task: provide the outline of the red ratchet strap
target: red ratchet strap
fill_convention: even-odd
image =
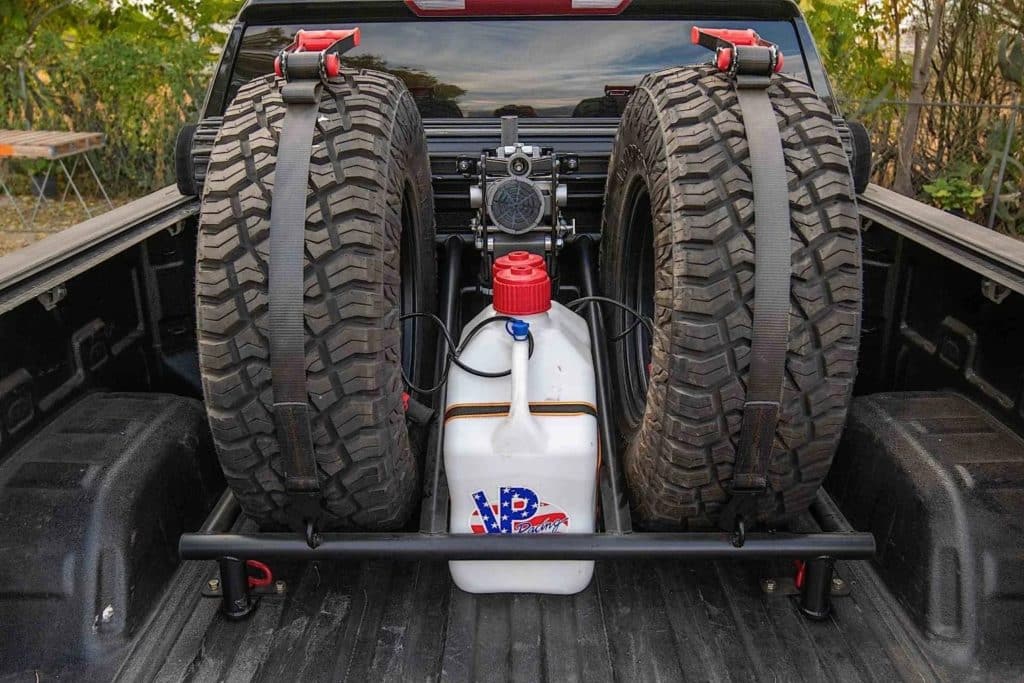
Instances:
[[[359,45],[361,40],[360,28],[338,30],[297,30],[293,43],[282,51],[275,60],[274,66],[275,74],[288,80],[295,67],[291,55],[307,53],[317,53],[317,68],[322,79],[335,78],[340,72],[340,55]],[[298,77],[309,77],[303,74]]]
[[[754,73],[766,70],[770,73],[779,73],[783,69],[784,61],[783,55],[776,45],[763,39],[753,29],[707,29],[694,26],[691,32],[691,42],[716,52],[716,64],[720,70],[734,76],[741,73]],[[754,51],[748,48],[761,48]]]
[[[265,563],[255,560],[247,560],[246,565],[247,569],[254,569],[260,574],[257,576],[249,575],[247,579],[250,588],[263,587],[269,586],[273,581],[273,575],[271,570]]]

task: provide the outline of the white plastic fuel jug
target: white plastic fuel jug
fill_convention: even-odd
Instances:
[[[512,371],[508,377],[483,378],[453,366],[448,382],[444,429],[445,468],[450,492],[450,532],[455,533],[494,534],[587,533],[595,532],[598,453],[595,382],[588,328],[583,318],[551,299],[551,283],[541,258],[522,251],[497,259],[494,270],[494,302],[465,327],[467,334],[480,322],[495,315],[513,316],[516,322],[494,322],[480,329],[459,357],[469,367],[486,372]],[[584,590],[593,575],[593,561],[452,561],[449,568],[458,587],[472,593],[515,592],[570,594]]]

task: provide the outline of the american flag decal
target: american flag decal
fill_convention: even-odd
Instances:
[[[553,533],[569,531],[569,517],[563,510],[550,503],[541,501],[533,490],[522,487],[501,487],[498,503],[491,503],[483,490],[473,493],[475,510],[471,513],[469,523],[473,534],[492,534]]]

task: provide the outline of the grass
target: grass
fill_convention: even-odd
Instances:
[[[76,198],[72,196],[62,203],[59,199],[49,200],[40,207],[33,223],[27,229],[20,220],[17,212],[9,199],[0,193],[0,255],[7,254],[53,234],[58,233],[71,226],[88,219],[88,215]],[[26,221],[31,217],[36,200],[32,195],[16,196],[17,205]],[[103,198],[86,197],[85,201],[94,217],[110,209]],[[126,203],[127,199],[114,198],[112,203],[116,206]]]

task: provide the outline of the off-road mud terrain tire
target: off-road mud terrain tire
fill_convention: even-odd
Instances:
[[[419,114],[406,87],[393,76],[370,71],[345,70],[324,89],[312,148],[305,231],[305,320],[307,390],[325,514],[323,528],[396,529],[407,523],[416,503],[419,462],[411,447],[402,402],[403,341],[416,351],[410,368],[415,381],[429,382],[434,349],[433,332],[424,324],[399,323],[403,296],[414,296],[417,311],[433,311],[436,304],[433,200],[425,139]],[[278,139],[286,110],[279,93],[283,81],[267,75],[243,86],[227,111],[211,155],[203,196],[198,244],[197,299],[199,359],[210,423],[223,471],[244,512],[268,527],[288,524],[282,460],[274,421],[269,348],[268,277],[269,231]]]
[[[645,77],[633,94],[621,122],[610,165],[603,230],[601,268],[604,294],[643,308],[642,277],[634,273],[645,261],[653,272],[646,296],[656,331],[649,348],[636,330],[611,346],[619,431],[624,439],[624,465],[635,521],[642,527],[659,529],[702,528],[715,524],[730,491],[750,362],[753,311],[758,303],[754,288],[755,241],[749,152],[736,93],[727,78],[712,67],[671,68]],[[831,463],[851,399],[859,341],[861,292],[860,235],[848,161],[827,107],[808,86],[787,76],[774,76],[769,91],[781,132],[789,186],[792,261],[790,331],[781,411],[768,472],[769,489],[758,512],[760,521],[776,525],[808,508]],[[613,336],[626,331],[632,321],[617,312],[610,327]],[[647,252],[637,251],[646,233]]]

